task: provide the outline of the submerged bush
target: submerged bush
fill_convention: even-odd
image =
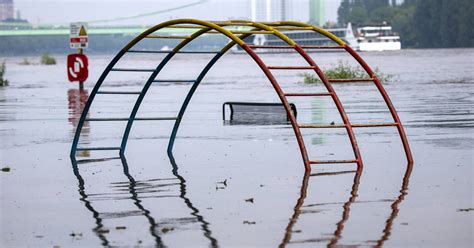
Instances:
[[[0,66],[0,86],[7,86],[8,84],[8,80],[4,79],[4,77],[6,69],[5,63],[3,62]]]
[[[41,64],[46,65],[55,65],[56,63],[56,62],[55,58],[46,53],[47,54],[43,54],[41,58]]]
[[[369,78],[369,76],[364,69],[356,66],[352,66],[347,63],[340,61],[335,67],[328,69],[323,69],[324,73],[328,79],[360,79]],[[302,73],[304,83],[310,84],[315,83],[321,83],[321,81],[317,74],[311,73]],[[374,72],[378,79],[383,83],[391,79],[394,76],[387,74],[380,73],[378,68],[375,68]]]
[[[21,65],[30,65],[31,64],[29,60],[26,58],[25,58],[18,64]]]

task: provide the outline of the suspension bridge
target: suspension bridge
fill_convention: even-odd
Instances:
[[[107,34],[135,35],[141,33],[151,27],[146,25],[138,26],[140,25],[132,26],[112,26],[108,24],[154,16],[193,7],[207,2],[209,0],[200,0],[197,1],[173,7],[155,11],[128,16],[117,17],[105,19],[84,21],[89,24],[88,33],[92,35],[109,35]],[[31,36],[56,36],[69,35],[70,30],[69,23],[51,24],[40,24],[34,25],[27,22],[0,22],[0,37]],[[161,30],[161,33],[181,33],[188,32],[184,29],[175,29],[170,28]]]

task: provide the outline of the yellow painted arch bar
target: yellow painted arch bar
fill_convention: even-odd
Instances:
[[[344,41],[333,34],[322,28],[305,23],[292,21],[268,22],[256,22],[241,20],[234,20],[219,22],[206,21],[189,18],[185,18],[181,19],[177,19],[164,22],[150,28],[138,36],[123,48],[125,51],[130,49],[131,47],[157,30],[171,26],[178,27],[175,25],[184,24],[193,24],[201,26],[201,30],[192,35],[182,43],[187,43],[201,35],[213,30],[226,36],[232,40],[228,45],[233,44],[237,44],[241,46],[246,43],[242,40],[246,37],[252,35],[252,33],[239,36],[224,27],[227,26],[250,26],[255,28],[251,31],[259,31],[264,30],[272,33],[290,46],[295,46],[297,43],[280,31],[273,27],[278,26],[285,26],[304,27],[319,33],[327,37],[342,46],[347,45]],[[179,45],[173,50],[175,51],[179,50],[183,46]],[[223,49],[222,51],[229,50],[227,49]]]
[[[281,21],[277,22],[265,23],[266,25],[273,26],[289,26],[306,27],[310,28],[315,31],[329,38],[338,44],[342,46],[346,45],[346,43],[341,39],[335,35],[328,31],[322,28],[305,23],[301,22],[291,21]]]

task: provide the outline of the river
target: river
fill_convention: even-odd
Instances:
[[[120,160],[116,151],[81,151],[76,155],[80,163],[70,163],[69,154],[72,140],[82,108],[95,82],[114,55],[90,55],[90,75],[83,91],[79,91],[77,83],[67,83],[65,56],[56,56],[58,64],[49,66],[36,64],[39,58],[28,58],[33,65],[19,65],[23,57],[6,57],[6,76],[11,85],[0,88],[0,167],[12,168],[9,172],[0,172],[0,247],[94,247],[98,246],[241,247],[320,247],[338,245],[404,247],[473,247],[473,240],[474,76],[474,49],[407,50],[393,52],[360,53],[370,66],[392,77],[384,85],[394,104],[404,125],[413,154],[414,162],[411,174],[407,172],[407,164],[400,138],[394,127],[359,128],[356,133],[364,164],[363,172],[330,175],[334,171],[355,170],[356,164],[313,166],[313,173],[324,173],[320,176],[305,177],[303,162],[290,125],[230,125],[222,121],[222,103],[231,101],[262,102],[278,102],[278,98],[265,76],[248,55],[228,54],[212,68],[193,98],[182,122],[175,144],[171,162],[166,152],[173,121],[137,121],[133,127],[125,155]],[[373,84],[334,84],[352,123],[371,123],[390,122],[390,114]],[[151,87],[138,113],[140,117],[175,116],[191,84],[183,83],[162,83]],[[344,129],[305,130],[305,140],[311,159],[352,159],[353,153]],[[290,98],[296,106],[300,122],[341,123],[331,98]],[[125,122],[92,122],[83,128],[80,144],[94,146],[119,146]],[[99,95],[91,109],[88,118],[128,117],[136,96]],[[184,55],[176,58],[158,78],[193,79],[210,59],[210,55]],[[129,91],[137,90],[146,78],[146,73],[117,73],[108,78],[106,89]],[[302,83],[301,72],[282,73],[276,75],[287,92],[317,92],[321,86]],[[312,53],[313,59],[324,68],[350,59],[341,53]],[[298,57],[288,54],[266,54],[262,57],[269,65],[299,65]],[[121,67],[153,68],[160,57],[134,55]]]

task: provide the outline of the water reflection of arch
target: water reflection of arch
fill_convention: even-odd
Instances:
[[[137,190],[137,182],[129,172],[128,164],[125,157],[121,155],[121,157],[98,159],[86,159],[79,161],[71,157],[73,172],[78,181],[78,191],[80,195],[80,200],[91,213],[95,223],[93,231],[101,241],[101,246],[110,247],[110,242],[105,234],[107,229],[104,229],[103,218],[100,212],[94,208],[88,194],[86,192],[85,182],[79,171],[78,164],[100,162],[109,160],[120,159],[123,167],[123,174],[128,178],[128,193],[129,193],[134,205],[138,208],[140,212],[147,220],[149,224],[149,234],[153,237],[156,247],[165,247],[165,246],[158,230],[160,223],[154,218],[149,210],[144,206]],[[178,167],[174,161],[174,159],[171,159],[173,169],[172,172],[178,181],[179,189],[180,193],[178,197],[182,199],[187,207],[191,210],[191,214],[200,225],[204,237],[210,241],[210,247],[218,247],[218,242],[212,235],[209,223],[205,221],[203,216],[199,214],[199,210],[195,207],[186,195],[186,181],[182,176],[178,174]]]
[[[337,222],[335,231],[333,233],[332,238],[328,239],[327,247],[335,247],[342,236],[345,224],[350,216],[351,204],[355,202],[357,197],[362,173],[362,168],[359,168],[355,171],[345,171],[333,173],[317,173],[313,174],[306,172],[303,177],[299,197],[294,208],[293,214],[290,219],[285,229],[284,237],[279,246],[281,248],[285,247],[291,243],[293,228],[297,222],[302,212],[301,208],[302,208],[306,197],[309,184],[310,177],[317,176],[335,176],[339,174],[351,173],[355,173],[349,199],[343,204],[343,211],[340,220]],[[403,201],[408,193],[409,178],[410,178],[413,167],[413,163],[408,163],[403,178],[400,193],[390,206],[391,212],[385,222],[385,225],[380,238],[375,243],[374,247],[382,247],[385,241],[387,241],[392,233],[392,229],[393,223],[400,211],[399,206]]]

